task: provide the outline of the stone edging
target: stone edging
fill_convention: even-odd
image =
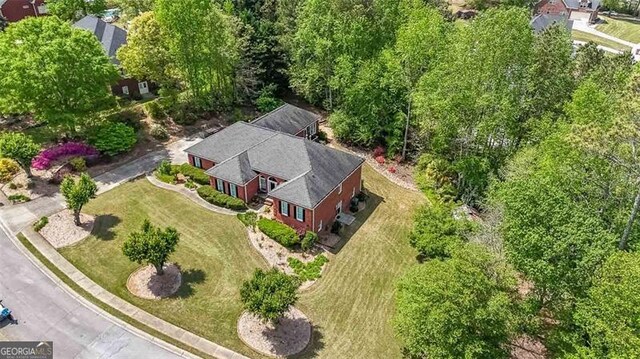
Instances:
[[[247,357],[192,333],[165,321],[139,308],[107,291],[82,273],[48,243],[41,235],[29,228],[25,228],[23,233],[39,252],[43,255],[54,265],[78,285],[97,299],[133,319],[153,329],[190,347],[217,358],[228,359],[248,359]],[[183,351],[180,354],[194,357],[190,353]],[[149,335],[156,342],[163,342],[153,336]],[[41,268],[45,266],[38,261],[37,265]],[[75,291],[71,290],[75,296],[80,297]],[[129,325],[130,328],[138,329]]]
[[[234,216],[241,212],[234,211],[214,205],[206,201],[199,196],[195,191],[191,191],[185,188],[165,183],[157,179],[152,175],[146,175],[146,179],[153,185],[160,188],[172,191],[178,193],[182,194],[195,203],[206,209],[210,210],[214,212],[226,215],[230,215]]]

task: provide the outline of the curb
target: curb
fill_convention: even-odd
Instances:
[[[30,228],[25,228],[22,233],[34,246],[37,250],[61,271],[75,282],[79,286],[100,301],[121,313],[135,320],[140,323],[201,352],[217,358],[225,359],[248,358],[236,352],[205,339],[161,319],[143,310],[116,296],[104,289],[81,272],[61,255],[37,233]],[[52,273],[29,252],[18,242],[19,248],[27,253],[30,260],[57,284],[61,286],[74,297],[79,299],[86,306],[128,330],[154,343],[161,343],[175,353],[186,358],[197,358],[197,356],[176,347],[104,312],[74,291]],[[185,338],[190,338],[193,343],[186,342]],[[10,236],[14,243],[18,240]]]

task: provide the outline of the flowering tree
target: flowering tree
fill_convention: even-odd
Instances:
[[[99,154],[98,150],[91,146],[83,143],[75,142],[70,142],[59,145],[44,150],[33,159],[31,165],[35,168],[41,170],[48,169],[54,161],[64,157],[82,157],[86,158],[97,157]]]

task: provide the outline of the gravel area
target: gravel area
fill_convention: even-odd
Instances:
[[[271,323],[265,323],[256,316],[245,311],[240,317],[238,321],[238,334],[241,340],[247,345],[259,353],[273,357],[286,357],[299,353],[305,349],[310,341],[311,337],[311,324],[307,317],[298,309],[291,307],[289,311],[275,325]]]
[[[133,294],[138,297],[155,300],[168,297],[176,293],[180,287],[182,282],[180,267],[174,263],[164,264],[164,275],[157,275],[154,267],[150,265],[140,268],[130,275],[127,281],[127,289]]]
[[[40,234],[55,248],[60,248],[74,244],[89,236],[94,226],[94,217],[83,213],[80,214],[81,226],[76,226],[74,222],[73,213],[69,210],[64,210],[48,217],[48,224],[40,230]]]

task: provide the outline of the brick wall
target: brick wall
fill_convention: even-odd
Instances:
[[[540,14],[563,15],[570,15],[570,10],[566,8],[562,0],[544,0],[536,5],[536,13]]]
[[[361,190],[361,174],[362,166],[361,166],[351,174],[342,184],[342,192],[339,191],[339,188],[334,189],[314,210],[315,218],[315,225],[314,232],[318,232],[318,227],[322,221],[323,229],[328,229],[335,219],[336,213],[336,206],[342,199],[342,208],[343,212],[348,212],[351,198],[353,197],[353,193],[358,194]]]
[[[201,157],[200,161],[201,160],[202,169],[207,170],[215,165],[215,163],[209,160],[203,159]],[[189,154],[188,155],[188,159],[190,165],[195,166],[194,157],[193,155]]]
[[[304,221],[298,221],[295,216],[296,205],[288,202],[289,212],[287,217],[281,213],[281,201],[274,198],[273,213],[276,219],[296,229],[312,230],[313,212],[312,210],[305,208],[304,211]]]
[[[34,6],[27,0],[9,0],[4,4],[0,10],[1,14],[10,22],[16,22],[21,20],[27,17],[35,16],[37,11],[38,16],[45,15],[45,13],[41,13],[38,9],[42,8],[44,0],[36,0],[35,5],[36,8],[34,12]]]

